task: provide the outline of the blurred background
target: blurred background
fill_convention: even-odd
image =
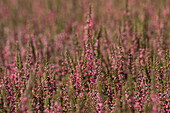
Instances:
[[[92,6],[92,16],[94,25],[93,30],[98,31],[100,25],[106,30],[108,36],[108,40],[111,44],[116,45],[120,36],[124,36],[121,39],[124,44],[126,45],[131,42],[132,35],[126,36],[126,31],[130,30],[129,33],[134,33],[139,40],[141,39],[142,41],[147,40],[148,46],[152,46],[156,50],[161,47],[164,50],[169,48],[170,41],[169,37],[170,33],[170,0],[107,0],[0,0],[0,47],[3,52],[5,45],[18,41],[25,47],[28,38],[32,37],[34,41],[35,40],[42,39],[38,41],[35,41],[36,43],[41,42],[45,45],[50,45],[49,47],[48,49],[53,49],[53,47],[49,48],[54,45],[56,49],[55,54],[62,54],[59,52],[67,48],[71,49],[75,48],[72,45],[75,35],[77,36],[80,43],[82,42],[83,28],[86,23],[86,19],[88,14],[88,7],[90,3]],[[161,42],[158,44],[155,42]],[[10,49],[14,49],[11,46]],[[45,50],[46,52],[49,50]],[[51,41],[44,41],[49,40]]]

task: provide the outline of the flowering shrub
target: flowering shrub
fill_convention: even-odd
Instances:
[[[97,112],[98,113],[112,113],[116,112],[129,113],[145,112],[146,113],[166,113],[170,112],[170,100],[169,96],[170,82],[169,47],[170,41],[169,35],[170,15],[170,1],[156,0],[154,3],[150,1],[145,1],[126,0],[118,5],[116,0],[107,0],[108,2],[93,0],[91,1],[92,7],[87,8],[89,1],[73,0],[63,1],[65,0],[41,0],[31,1],[27,0],[23,1],[19,0],[2,0],[0,3],[0,90],[0,112],[11,113],[9,112],[24,113],[28,112],[47,113],[60,113],[64,112],[89,113]],[[65,10],[65,13],[61,12]]]

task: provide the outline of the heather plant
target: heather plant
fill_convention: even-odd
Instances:
[[[170,81],[169,48],[170,40],[169,36],[170,2],[167,0],[155,0],[154,2],[150,0],[141,1],[129,0],[120,1],[112,0],[102,1],[104,0],[76,0],[38,0],[34,1],[28,0],[2,0],[0,3],[0,112],[11,113],[11,112],[22,113],[61,113],[65,112],[80,113],[113,113],[117,112],[124,113],[166,113],[170,112],[170,103],[169,95]]]

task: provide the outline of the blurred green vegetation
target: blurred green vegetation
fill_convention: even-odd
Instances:
[[[163,49],[165,50],[169,48],[170,42],[170,15],[169,11],[170,5],[170,0],[139,0],[78,0],[1,0],[0,3],[0,47],[2,48],[6,45],[6,40],[14,35],[17,35],[26,31],[35,35],[43,34],[46,37],[50,38],[54,40],[56,35],[59,35],[65,33],[67,34],[66,39],[64,43],[68,43],[68,39],[72,39],[75,32],[79,34],[78,40],[82,42],[81,38],[83,34],[83,27],[86,22],[87,13],[89,4],[93,5],[92,6],[93,23],[95,24],[95,30],[97,30],[99,26],[105,27],[108,34],[109,40],[112,43],[117,43],[119,34],[123,35],[127,26],[130,28],[130,32],[132,31],[138,36],[141,41],[145,41],[148,45],[146,46],[153,46],[155,50],[157,49],[154,45],[154,40],[160,40]],[[163,24],[163,28],[159,29]],[[15,38],[17,41],[17,36]],[[161,32],[161,34],[158,33]]]

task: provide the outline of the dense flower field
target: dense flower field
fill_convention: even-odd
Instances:
[[[65,112],[80,113],[170,113],[170,107],[170,45],[170,0],[1,0],[0,3],[0,113],[61,113]]]

